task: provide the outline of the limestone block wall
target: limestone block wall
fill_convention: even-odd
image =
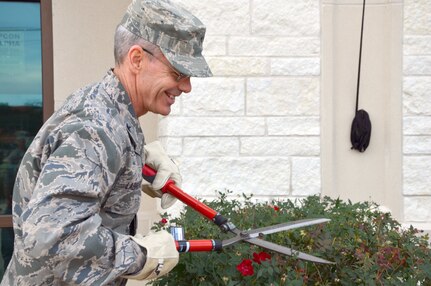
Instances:
[[[205,54],[214,74],[213,78],[192,80],[194,90],[178,100],[171,115],[167,117],[159,117],[157,136],[164,144],[171,156],[179,161],[184,180],[183,188],[192,194],[202,197],[212,197],[215,190],[229,189],[237,193],[253,193],[257,198],[300,197],[320,193],[322,188],[321,161],[321,114],[326,111],[321,109],[321,0],[207,0],[176,0],[196,14],[207,25],[207,35],[205,43]],[[401,220],[426,229],[431,229],[431,138],[431,2],[427,0],[403,0],[403,7],[403,119],[403,124],[402,201]],[[385,5],[386,1],[374,1],[376,5]]]
[[[170,116],[159,118],[158,137],[165,145],[170,155],[179,161],[184,180],[183,189],[200,197],[214,197],[214,191],[228,189],[237,193],[251,193],[260,198],[289,197],[301,197],[319,193],[321,188],[320,159],[320,5],[318,0],[299,1],[295,0],[271,0],[263,1],[241,0],[177,0],[200,18],[208,26],[204,52],[214,74],[214,78],[202,79],[192,78],[193,92],[180,96]]]
[[[404,60],[403,73],[403,79],[404,135],[404,163],[403,167],[404,179],[404,218],[406,222],[412,222],[426,229],[431,229],[431,103],[431,2],[427,0],[404,0],[404,43],[403,56]]]

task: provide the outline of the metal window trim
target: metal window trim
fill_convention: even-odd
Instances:
[[[12,221],[12,216],[10,215],[0,215],[0,228],[6,228],[11,227],[13,226]]]
[[[40,2],[41,23],[42,67],[42,89],[43,111],[43,120],[44,122],[50,117],[54,110],[53,79],[53,49],[52,16],[52,0],[20,0],[16,1],[2,0],[0,2]],[[12,215],[0,215],[0,228],[6,228],[13,227]]]

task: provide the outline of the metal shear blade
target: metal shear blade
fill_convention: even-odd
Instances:
[[[279,232],[294,229],[312,225],[324,223],[325,223],[331,220],[329,219],[323,218],[320,218],[316,219],[307,219],[299,220],[291,222],[283,223],[271,226],[254,229],[249,231],[243,232],[243,235],[246,234],[251,238],[256,238],[265,235]]]
[[[245,241],[261,247],[290,256],[294,256],[303,260],[306,260],[312,262],[327,264],[333,264],[335,263],[318,257],[294,250],[290,248],[276,244],[271,242],[256,238],[255,238],[250,239]]]
[[[243,232],[235,228],[230,230],[233,233],[237,235],[231,239],[223,240],[223,247],[231,245],[240,241],[244,241],[276,252],[290,256],[295,256],[301,259],[313,262],[328,264],[333,264],[335,263],[298,251],[294,250],[288,247],[283,246],[267,241],[257,238],[263,235],[275,233],[282,231],[323,223],[330,221],[330,219],[320,218],[318,219],[307,219],[274,225],[272,226],[255,229],[249,231]]]

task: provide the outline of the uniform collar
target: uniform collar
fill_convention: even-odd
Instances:
[[[138,119],[136,115],[132,104],[130,98],[121,82],[118,77],[114,74],[113,69],[110,69],[102,80],[102,84],[105,90],[108,95],[112,100],[114,104],[117,108],[129,135],[133,146],[136,152],[141,153],[143,148],[144,140],[144,136]]]

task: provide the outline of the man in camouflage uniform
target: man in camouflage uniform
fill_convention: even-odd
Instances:
[[[161,193],[160,189],[169,177],[180,185],[181,181],[178,169],[168,157],[159,143],[154,142],[144,146],[144,137],[137,118],[149,111],[159,114],[168,115],[176,97],[191,90],[190,76],[202,77],[211,76],[209,68],[201,54],[205,28],[199,20],[187,11],[164,0],[133,0],[116,32],[115,41],[115,68],[109,71],[102,81],[83,88],[72,94],[65,103],[42,127],[24,156],[15,183],[13,199],[13,217],[15,236],[14,254],[0,285],[124,285],[127,279],[150,279],[168,273],[178,262],[178,254],[172,236],[166,232],[151,233],[146,237],[132,236],[129,227],[138,210],[141,193],[141,169],[144,162],[158,170],[155,181],[147,189],[151,194],[162,198],[162,208],[171,205],[174,198]]]

